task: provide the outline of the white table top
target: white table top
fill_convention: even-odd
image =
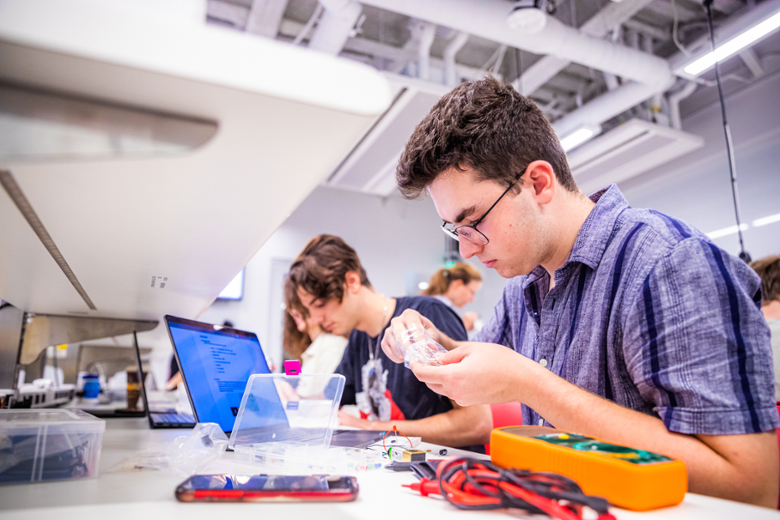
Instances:
[[[0,486],[0,519],[5,520],[61,520],[90,518],[104,520],[146,520],[152,518],[176,519],[186,515],[187,520],[241,519],[274,518],[298,519],[316,515],[317,520],[364,518],[396,520],[442,518],[464,514],[438,497],[423,497],[400,485],[416,482],[416,478],[409,472],[397,472],[381,469],[358,473],[360,492],[356,502],[343,503],[179,503],[174,496],[175,487],[182,479],[159,471],[145,470],[108,472],[116,463],[151,445],[165,443],[178,436],[187,434],[190,430],[149,430],[146,419],[108,419],[103,439],[99,477],[94,479]],[[694,494],[688,494],[680,506],[643,513],[638,513],[612,508],[612,513],[620,520],[642,519],[687,520],[779,519],[780,512]],[[253,468],[234,462],[232,453],[227,453],[202,473],[226,473],[247,474]],[[468,512],[468,518],[475,520],[507,516],[506,512]],[[512,518],[529,518],[517,512],[511,512]]]

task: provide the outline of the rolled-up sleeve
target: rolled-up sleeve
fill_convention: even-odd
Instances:
[[[759,279],[744,262],[727,254],[709,242],[698,238],[690,238],[680,242],[658,261],[650,273],[636,289],[633,300],[624,317],[624,356],[628,371],[644,399],[650,402],[669,430],[681,433],[719,435],[755,433],[774,429],[780,426],[774,396],[774,378],[769,329],[755,300],[760,287]]]

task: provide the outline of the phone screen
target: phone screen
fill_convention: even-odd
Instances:
[[[177,487],[176,496],[180,501],[261,501],[265,500],[286,501],[348,501],[355,500],[358,490],[356,477],[324,475],[296,476],[282,475],[263,475],[249,476],[227,475],[194,475]]]

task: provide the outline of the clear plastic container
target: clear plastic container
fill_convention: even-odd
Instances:
[[[105,422],[80,410],[56,409],[52,410],[12,410],[0,410],[0,484],[21,483],[97,477]]]
[[[291,376],[280,374],[256,374],[249,377],[229,441],[230,448],[236,450],[236,447],[269,443],[292,442],[313,446],[329,447],[333,430],[337,422],[338,409],[345,384],[344,376],[336,374],[306,374]]]
[[[403,332],[400,337],[396,337],[396,353],[404,359],[404,367],[409,368],[412,361],[415,361],[425,365],[442,365],[437,356],[448,352],[439,343],[432,339],[430,335],[423,329],[414,324]]]

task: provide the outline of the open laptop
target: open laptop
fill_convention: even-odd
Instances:
[[[144,410],[149,422],[150,428],[156,429],[165,428],[193,428],[197,422],[193,416],[186,414],[182,414],[178,413],[174,410],[156,411],[152,411],[150,407],[145,384],[145,378],[143,375],[141,355],[135,330],[133,334],[134,349],[136,353],[138,368],[138,377],[141,383],[141,396],[144,406]]]
[[[253,333],[231,328],[165,315],[165,321],[188,396],[197,422],[213,422],[219,424],[229,438],[232,431],[249,377],[253,374],[266,374],[270,371],[257,336]],[[361,447],[380,441],[384,432],[360,430],[334,430],[331,445]],[[283,429],[286,423],[277,426]]]
[[[93,367],[99,366],[103,375],[108,381],[114,374],[127,370],[129,365],[137,365],[137,356],[132,349],[118,348],[114,345],[89,345],[83,344],[78,346],[77,364],[71,368],[77,373],[83,371],[91,373]],[[78,408],[96,417],[103,418],[119,418],[146,417],[146,409],[129,409],[121,406],[126,403],[124,399],[120,402],[90,404],[82,400],[77,404]],[[148,354],[152,349],[143,347],[141,354]],[[66,370],[65,377],[70,376]]]

